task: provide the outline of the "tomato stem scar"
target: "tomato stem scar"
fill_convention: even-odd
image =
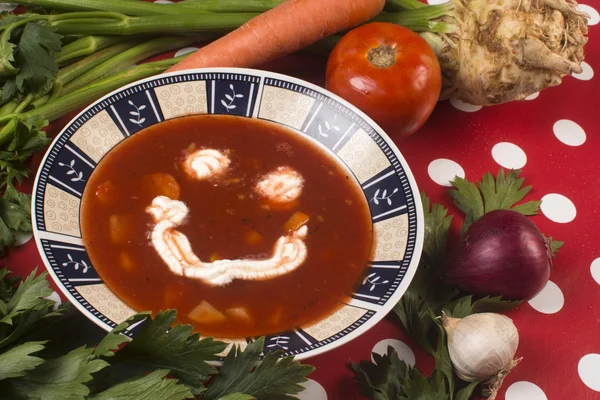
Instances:
[[[392,46],[388,45],[379,45],[378,47],[370,49],[367,54],[367,59],[371,64],[377,68],[388,68],[396,63],[396,50]]]

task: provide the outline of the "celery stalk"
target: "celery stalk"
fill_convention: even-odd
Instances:
[[[94,54],[68,66],[61,69],[57,75],[54,85],[54,91],[60,90],[64,86],[80,77],[80,76],[111,59],[116,56],[123,54],[129,49],[137,44],[137,41],[129,41],[122,43],[116,44],[94,53]]]
[[[385,5],[386,9],[391,10],[397,11],[408,10],[412,10],[427,7],[427,5],[423,3],[418,0],[387,0]]]
[[[84,12],[86,13],[77,13],[59,14],[48,18],[49,24],[61,35],[105,35],[166,34],[188,34],[210,32],[223,33],[237,28],[258,14],[254,13],[227,13],[215,15],[207,14],[197,15],[189,14],[166,17],[160,16],[129,17],[125,15],[116,13]]]
[[[432,20],[451,14],[453,7],[451,3],[428,6],[422,8],[396,12],[383,12],[374,18],[374,21],[394,23],[403,26],[416,32],[427,32],[444,33],[452,29],[447,23]]]
[[[61,96],[65,95],[85,86],[86,85],[95,81],[108,73],[109,75],[113,71],[121,71],[132,66],[137,62],[141,61],[151,56],[190,45],[200,40],[195,36],[181,36],[179,37],[164,37],[155,39],[139,44],[124,51],[96,66],[69,83],[62,89]]]
[[[176,4],[170,5],[166,8],[164,4],[157,4],[143,1],[125,0],[19,0],[18,2],[26,6],[36,6],[54,9],[72,11],[108,11],[121,13],[134,16],[163,15],[179,15],[183,13],[202,13],[202,10],[182,10]]]
[[[54,59],[57,64],[63,64],[75,58],[84,57],[128,39],[117,36],[85,36],[78,39],[73,42],[63,46],[61,51],[55,54]]]
[[[239,12],[252,12],[259,13],[267,11],[282,3],[285,0],[184,0],[175,4],[178,7],[185,7],[197,10],[216,13]],[[166,4],[165,7],[172,7],[173,5]]]

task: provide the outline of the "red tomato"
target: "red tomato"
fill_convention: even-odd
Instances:
[[[347,33],[335,47],[328,60],[326,78],[326,88],[350,102],[364,112],[389,133],[407,136],[418,130],[426,121],[437,103],[441,89],[441,70],[436,55],[424,39],[407,28],[391,23],[376,22],[360,26]]]

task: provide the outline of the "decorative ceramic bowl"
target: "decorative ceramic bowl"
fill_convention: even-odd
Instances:
[[[89,177],[102,158],[121,141],[147,127],[162,121],[191,114],[224,114],[268,120],[285,126],[322,144],[338,162],[343,163],[352,171],[368,201],[374,227],[374,256],[365,277],[350,300],[330,316],[312,325],[266,336],[265,351],[281,350],[302,359],[330,350],[359,336],[380,321],[393,307],[405,292],[416,270],[422,249],[424,226],[421,206],[415,181],[403,157],[390,139],[371,119],[347,102],[319,87],[291,77],[257,70],[215,68],[160,75],[131,84],[111,93],[88,107],[72,120],[53,142],[45,156],[36,178],[32,204],[35,240],[50,275],[73,304],[97,325],[109,330],[136,313],[105,285],[91,263],[81,238],[80,221],[80,203]],[[251,339],[230,340],[243,345]],[[125,333],[134,336],[135,327]]]

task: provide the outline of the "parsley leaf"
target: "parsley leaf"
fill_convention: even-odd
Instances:
[[[164,400],[178,400],[191,398],[195,398],[185,385],[178,384],[178,381],[174,379],[163,379],[168,374],[169,370],[156,370],[150,374],[127,381],[114,386],[98,394],[87,397],[90,400],[153,400],[157,399]]]
[[[431,377],[432,381],[437,384],[439,393],[442,393],[442,388],[444,393],[454,393],[455,386],[455,382],[452,363],[450,357],[448,348],[446,344],[447,340],[447,335],[442,325],[440,324],[438,319],[435,319],[438,330],[438,342],[434,358],[435,358],[435,369]]]
[[[15,117],[6,124],[2,129],[7,136],[3,141],[4,144],[0,146],[0,188],[12,185],[14,181],[20,182],[29,176],[29,170],[26,163],[33,154],[42,149],[48,144],[49,140],[46,135],[41,129],[47,125],[47,121],[37,118],[33,119],[21,120]]]
[[[445,381],[436,373],[427,378],[417,370],[409,366],[399,358],[395,350],[389,345],[386,354],[380,355],[376,353],[372,354],[374,362],[362,361],[358,364],[352,363],[351,367],[355,372],[355,379],[361,387],[361,394],[373,400],[448,400],[449,396]]]
[[[25,312],[38,307],[48,307],[54,304],[51,300],[42,299],[50,295],[54,292],[50,288],[46,279],[46,273],[43,273],[36,277],[37,269],[34,269],[30,275],[21,283],[7,304],[7,314],[0,319],[0,325],[5,324],[12,325],[14,318]]]
[[[32,353],[38,352],[44,349],[44,342],[29,342],[22,344],[0,354],[0,381],[6,379],[24,376],[26,372],[33,369],[44,362],[43,359],[35,356],[31,356]]]
[[[559,250],[565,243],[564,241],[559,241],[555,240],[551,237],[546,238],[552,254],[554,258],[555,257]]]
[[[483,215],[485,210],[482,197],[477,185],[457,176],[455,179],[451,182],[455,189],[449,191],[449,194],[458,208],[465,214],[465,219],[463,225],[463,231],[477,219]]]
[[[61,315],[67,306],[61,307],[54,312],[53,308],[54,302],[43,298],[52,292],[46,279],[46,271],[36,278],[35,271],[23,282],[17,287],[14,286],[21,281],[21,277],[10,276],[8,269],[1,269],[0,274],[0,320],[5,321],[0,323],[0,351],[15,344],[21,343],[24,335],[29,335],[29,340],[38,341],[47,341],[41,334],[48,325],[48,318]],[[39,334],[38,338],[30,338]]]
[[[256,398],[252,396],[246,394],[240,393],[233,393],[220,398],[217,400],[256,400]]]
[[[53,307],[52,302],[48,303],[46,299],[41,299],[41,302],[30,309],[25,311],[16,318],[13,319],[13,325],[0,324],[0,350],[23,340],[24,335],[30,340],[45,340],[46,338],[44,334],[47,329],[52,329],[49,318],[52,318],[52,323],[57,323],[57,317],[63,316],[64,311],[70,305],[62,305],[57,311],[53,311]],[[47,345],[46,350],[49,350]]]
[[[258,360],[264,346],[264,336],[249,344],[243,352],[238,346],[232,347],[225,359],[219,373],[210,384],[209,388],[202,397],[205,400],[217,400],[230,394],[241,393],[263,400],[293,399],[289,394],[297,394],[304,389],[298,384],[306,381],[306,376],[312,372],[314,368],[294,361],[293,357],[280,358],[281,352],[270,352],[266,354],[262,362],[256,366]]]
[[[452,287],[440,284],[437,280],[431,268],[426,263],[421,263],[409,287],[403,296],[393,309],[400,319],[403,326],[407,332],[424,350],[433,355],[435,354],[435,349],[433,343],[435,343],[434,319],[441,311],[441,305],[450,301],[458,295],[459,291]]]
[[[430,206],[430,201],[425,192],[421,192],[422,204],[423,202],[425,231],[423,248],[424,256],[429,263],[433,265],[443,265],[446,256],[448,235],[453,216],[448,216],[448,210],[438,204],[434,204]]]
[[[13,245],[17,234],[31,232],[31,225],[30,196],[15,190],[14,182],[20,182],[29,175],[29,170],[26,164],[27,160],[36,152],[45,147],[49,140],[41,129],[47,123],[39,119],[32,119],[25,121],[14,119],[8,122],[1,130],[7,130],[9,139],[5,144],[0,146],[0,190],[4,189],[0,202],[0,254],[2,254],[5,248]]]
[[[10,271],[6,268],[2,268],[0,271],[0,301],[7,303],[12,297],[15,290],[15,285],[22,280],[21,277],[15,276],[10,274]]]
[[[82,399],[90,393],[90,389],[84,384],[92,380],[92,374],[108,366],[106,362],[93,357],[93,348],[80,347],[61,357],[47,360],[23,377],[2,381],[0,385],[0,392],[7,395],[11,399],[38,399],[51,400]]]
[[[514,206],[516,203],[520,202],[531,189],[532,186],[522,187],[525,178],[519,178],[521,170],[510,170],[506,176],[502,168],[495,179],[489,172],[484,175],[481,181],[476,184],[463,178],[457,177],[451,182],[454,187],[449,193],[456,205],[465,215],[465,219],[462,230],[463,232],[477,219],[485,213],[499,209],[511,209],[524,215],[537,215],[541,201],[531,201]]]
[[[428,197],[422,191],[421,196],[423,205],[425,220],[424,251],[424,257],[409,287],[403,296],[394,308],[394,312],[398,315],[404,327],[409,334],[420,346],[433,355],[435,351],[433,343],[435,336],[431,333],[435,325],[433,318],[441,312],[441,306],[456,297],[459,293],[458,289],[441,284],[437,277],[437,271],[445,263],[446,253],[446,245],[452,217],[448,215],[448,210],[438,204],[431,205]]]
[[[435,374],[428,379],[417,370],[413,368],[412,372],[413,374],[412,379],[408,379],[404,380],[402,387],[406,395],[398,398],[400,400],[448,400],[449,396],[444,384],[446,383],[441,380],[431,378],[435,377]]]
[[[176,316],[176,310],[169,310],[157,313],[154,319],[147,318],[130,343],[116,353],[111,359],[111,364],[120,368],[113,370],[117,373],[110,378],[111,383],[158,369],[169,369],[171,375],[177,378],[190,387],[197,394],[204,390],[204,384],[210,376],[217,373],[216,368],[206,363],[206,361],[219,360],[219,354],[226,348],[226,344],[210,338],[199,339],[199,333],[193,333],[193,327],[189,325],[174,324]]]
[[[454,400],[470,400],[472,396],[474,391],[480,383],[476,381],[470,383],[465,387],[458,391],[455,397],[454,396]]]
[[[4,31],[0,39],[0,77],[11,76],[17,74],[19,70],[12,65],[15,60],[14,53],[16,45],[10,42],[11,30],[6,29],[10,24],[18,20],[22,20],[24,17],[19,17],[13,14],[3,13],[0,16],[0,31]]]
[[[29,195],[17,191],[11,184],[7,186],[4,196],[0,198],[0,256],[4,251],[4,249],[13,245],[16,239],[16,234],[31,232],[32,228],[31,223],[30,204],[31,200]]]
[[[2,65],[0,70],[4,76],[12,75],[5,83],[2,89],[2,99],[12,98],[18,92],[23,93],[27,91],[36,93],[45,89],[58,71],[58,67],[53,57],[53,53],[61,51],[61,37],[51,28],[44,25],[45,21],[42,20],[27,22],[22,30],[14,28],[20,28],[23,22],[36,18],[31,14],[18,19],[14,19],[3,27],[4,31],[0,39],[0,51],[2,55],[9,57]]]
[[[104,337],[96,347],[94,351],[94,355],[101,357],[110,357],[114,356],[116,350],[123,344],[129,341],[129,339],[121,333],[130,326],[150,316],[150,312],[142,312],[131,317],[114,328]]]
[[[361,394],[366,397],[373,400],[398,400],[400,396],[405,394],[400,381],[408,378],[410,367],[402,360],[397,355],[393,347],[388,346],[387,352],[384,356],[372,352],[373,362],[363,360],[359,364],[351,363],[351,367],[356,374],[354,379],[358,382],[361,388]]]

